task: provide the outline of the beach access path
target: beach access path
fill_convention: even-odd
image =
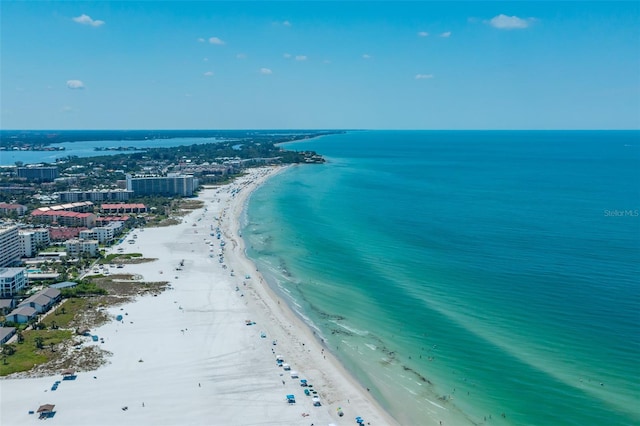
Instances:
[[[0,425],[29,425],[39,422],[38,415],[29,413],[44,404],[55,404],[55,416],[46,421],[67,426],[118,425],[353,425],[357,415],[372,425],[392,425],[397,424],[348,373],[315,337],[312,332],[266,284],[254,265],[245,257],[243,241],[239,236],[239,218],[251,192],[281,168],[250,169],[248,174],[225,186],[206,189],[198,196],[206,205],[184,217],[181,224],[170,227],[135,230],[135,244],[123,243],[109,250],[115,253],[120,246],[124,253],[140,252],[147,258],[156,258],[153,262],[127,265],[118,272],[140,275],[145,282],[169,281],[171,288],[158,295],[140,297],[133,302],[110,308],[111,322],[91,332],[105,341],[101,344],[85,336],[83,345],[97,345],[111,353],[108,364],[94,371],[77,373],[77,380],[61,382],[54,392],[50,388],[63,375],[34,378],[9,378],[0,380]],[[307,379],[318,393],[322,406],[314,406],[311,397],[305,395],[299,379]],[[276,363],[276,355],[281,355],[300,376],[294,379]],[[295,394],[296,404],[287,404],[287,394]],[[218,261],[222,239],[225,243],[222,262]],[[217,239],[215,228],[220,228],[221,239]],[[340,407],[345,417],[337,416]]]

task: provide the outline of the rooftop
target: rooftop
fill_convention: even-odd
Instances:
[[[0,278],[11,278],[20,273],[25,271],[25,268],[0,268]]]

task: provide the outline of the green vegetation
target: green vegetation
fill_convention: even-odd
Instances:
[[[79,282],[77,286],[68,288],[65,288],[61,290],[62,297],[69,298],[74,297],[78,297],[100,295],[104,295],[108,293],[105,289],[101,288],[91,281],[87,280],[82,280],[84,281]]]
[[[54,346],[62,342],[71,338],[72,334],[71,330],[30,330],[23,332],[24,340],[22,343],[11,345],[3,345],[13,347],[14,353],[10,355],[3,350],[3,361],[0,365],[0,376],[4,376],[10,374],[23,371],[28,371],[36,365],[42,364],[51,359],[54,350]]]
[[[142,257],[142,253],[132,253],[122,254],[114,253],[109,255],[102,259],[100,259],[98,263],[103,264],[109,264],[118,259],[129,259]]]
[[[51,329],[56,327],[61,328],[69,328],[69,325],[77,314],[85,311],[90,303],[86,298],[71,298],[64,301],[62,305],[58,307],[55,311],[49,314],[41,323],[45,325],[46,328]]]

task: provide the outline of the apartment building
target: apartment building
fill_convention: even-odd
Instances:
[[[10,266],[15,263],[19,262],[21,255],[21,248],[20,239],[17,226],[0,226],[0,267],[5,267]]]
[[[25,287],[27,283],[25,268],[0,268],[0,298],[8,298],[12,297]]]
[[[65,241],[65,248],[68,255],[74,257],[79,257],[85,254],[91,257],[96,257],[99,251],[99,244],[98,240],[88,240],[73,239]]]
[[[192,176],[186,175],[170,174],[166,176],[149,175],[139,176],[135,176],[126,174],[127,190],[133,191],[135,195],[162,195],[171,196],[175,195],[185,197],[193,195],[198,186],[198,180]]]
[[[50,245],[50,237],[49,230],[45,228],[37,229],[19,230],[19,234],[21,250],[21,257],[32,257],[36,255],[38,251],[38,248],[46,247]]]
[[[64,203],[68,203],[84,201],[98,202],[107,201],[128,201],[133,195],[133,191],[121,189],[116,189],[114,190],[105,190],[83,191],[67,191],[58,193],[59,202]]]

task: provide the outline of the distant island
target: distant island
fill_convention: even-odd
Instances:
[[[142,151],[148,149],[146,148],[142,148],[130,146],[128,147],[95,147],[94,150],[97,151]]]
[[[43,150],[45,146],[67,142],[102,141],[136,141],[160,139],[185,138],[213,138],[223,140],[234,140],[243,141],[248,139],[255,140],[268,140],[275,143],[280,143],[332,134],[345,133],[345,130],[294,130],[288,129],[286,130],[0,130],[0,148],[5,150],[38,147]]]

